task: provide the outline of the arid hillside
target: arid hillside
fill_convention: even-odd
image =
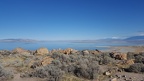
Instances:
[[[17,48],[13,50],[0,50],[0,81],[144,81],[143,72],[144,74],[144,47],[142,46],[135,46],[131,47],[113,47],[108,50],[76,50],[71,48],[63,49],[57,49],[49,50],[46,48],[40,48],[36,50],[26,50],[22,48]]]

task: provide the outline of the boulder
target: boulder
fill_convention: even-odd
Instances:
[[[100,52],[95,50],[91,50],[90,52],[89,50],[90,54],[98,54],[102,52]]]
[[[57,50],[55,49],[51,50],[51,54],[55,53],[58,52],[56,53],[68,54],[74,54],[78,52],[77,50],[70,48],[69,48],[62,50],[63,49],[59,49]]]
[[[72,49],[71,52],[71,54],[78,54],[78,50]]]
[[[62,51],[64,52],[62,53],[67,54],[71,54],[71,53],[73,49],[69,48],[66,49]]]
[[[84,53],[82,54],[90,54],[88,50],[81,51]]]
[[[116,55],[116,57],[114,58],[121,60],[127,60],[127,54],[123,53]]]
[[[42,66],[46,66],[50,64],[53,60],[54,59],[48,56],[46,58],[45,56],[41,62]]]
[[[131,60],[126,60],[125,64],[129,65],[133,65],[134,64],[134,60],[136,59],[129,59]]]
[[[111,57],[116,59],[123,60],[127,60],[127,54],[119,52],[112,52],[111,55]]]
[[[30,54],[30,52],[22,48],[14,48],[16,49],[12,50],[12,53],[15,54]]]
[[[39,55],[44,55],[49,53],[48,49],[46,48],[40,48],[36,50],[34,54]]]
[[[129,66],[134,64],[134,59],[129,59],[131,60],[122,60],[116,64],[119,68],[129,68]],[[121,71],[123,70],[118,70]]]

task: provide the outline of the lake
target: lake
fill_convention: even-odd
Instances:
[[[131,45],[133,44],[123,43],[125,44],[119,43],[114,44],[112,43],[81,43],[67,42],[38,42],[32,43],[18,42],[0,42],[0,50],[13,50],[15,48],[19,47],[29,50],[35,50],[39,48],[44,47],[48,48],[50,50],[54,49],[58,49],[60,48],[62,49],[71,48],[79,50],[89,49],[94,50],[92,49],[97,49],[101,50],[106,49],[111,46],[122,46],[127,45]]]

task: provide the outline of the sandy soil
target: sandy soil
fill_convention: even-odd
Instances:
[[[139,53],[140,52],[144,52],[144,46],[114,46],[110,47],[110,48],[106,50],[101,50],[104,52],[120,52],[124,53],[131,52]]]
[[[144,74],[137,73],[133,73],[123,72],[119,72],[114,75],[114,76],[109,79],[103,80],[106,81],[110,81],[115,78],[117,78],[117,81],[144,81]]]
[[[42,81],[42,79],[38,78],[22,78],[21,79],[20,74],[15,74],[13,79],[11,80],[6,80],[9,81]]]

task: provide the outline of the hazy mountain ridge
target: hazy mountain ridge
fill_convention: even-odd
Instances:
[[[0,42],[39,42],[37,40],[31,39],[0,39]]]
[[[90,40],[50,40],[52,41],[48,40],[43,40],[39,41],[41,40],[27,39],[0,39],[0,42],[26,42],[30,43],[35,42],[57,42],[55,41],[60,42],[66,42],[81,43],[101,43],[105,42],[108,43],[106,42],[111,43],[123,43],[130,42],[134,43],[132,42],[139,43],[144,43],[144,36],[130,36],[132,37],[128,37],[124,39],[116,39],[108,38],[104,39]]]
[[[144,40],[144,36],[133,36],[131,37],[124,39],[126,40]]]

